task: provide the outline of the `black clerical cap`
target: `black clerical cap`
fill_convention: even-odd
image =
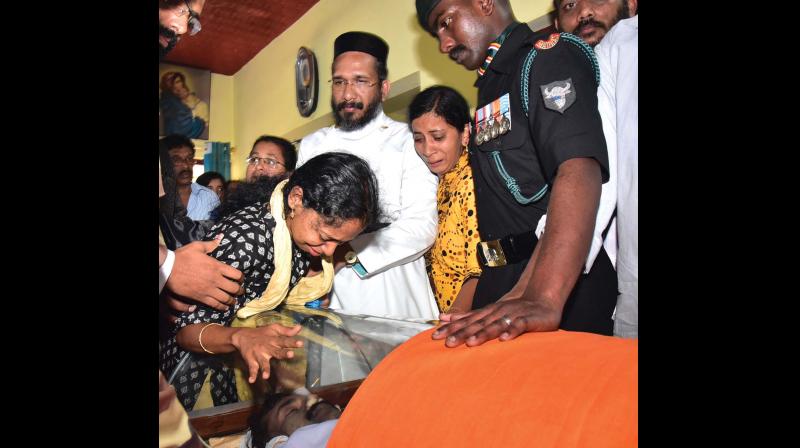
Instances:
[[[387,59],[389,48],[385,41],[379,37],[375,35],[363,32],[347,32],[337,37],[334,44],[334,59],[343,52],[354,51],[363,52],[371,55],[385,64]]]

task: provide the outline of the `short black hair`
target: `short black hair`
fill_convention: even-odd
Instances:
[[[279,434],[269,434],[267,430],[267,423],[265,420],[267,413],[279,403],[283,399],[293,394],[288,392],[281,392],[268,395],[265,399],[261,407],[249,417],[248,422],[251,432],[251,447],[256,448],[264,448],[269,440]]]
[[[195,148],[193,142],[186,136],[179,134],[171,134],[159,140],[159,154],[168,159],[168,152],[173,149],[184,147],[187,147],[191,150],[193,158],[195,154]]]
[[[215,171],[207,171],[200,175],[196,180],[197,183],[203,186],[208,187],[209,183],[214,179],[219,179],[223,184],[223,190],[226,186],[226,181],[224,177],[219,173]]]
[[[292,171],[295,169],[297,160],[297,152],[293,144],[287,140],[278,136],[266,135],[262,135],[255,141],[251,149],[251,154],[255,147],[258,143],[262,142],[275,144],[277,146],[281,149],[284,160],[284,165],[287,171]]]
[[[346,220],[358,218],[367,229],[378,222],[380,214],[377,179],[366,161],[355,155],[339,152],[329,152],[317,156],[307,161],[290,176],[287,184],[284,188],[284,210],[289,210],[288,195],[294,186],[299,186],[303,192],[303,207],[312,209],[318,213],[326,225],[336,227]]]
[[[159,0],[159,9],[170,9],[174,8],[178,6],[184,6],[184,0]],[[194,4],[197,0],[187,0],[190,5]]]
[[[622,0],[620,8],[623,13],[621,19],[627,18],[631,17],[631,12],[628,6],[627,0]],[[561,3],[563,3],[563,0],[553,0],[553,3],[555,10],[556,17],[557,16]],[[637,5],[636,11],[633,11],[634,14],[638,13],[638,3]]]
[[[332,152],[322,154],[311,159],[292,173],[283,191],[284,197],[284,213],[289,214],[288,196],[292,188],[298,185],[303,191],[303,207],[316,211],[322,218],[324,223],[334,227],[349,219],[359,219],[365,227],[365,233],[385,225],[379,222],[380,212],[377,180],[366,162],[362,159],[351,154]],[[275,187],[286,176],[261,176],[251,183],[242,183],[212,212],[218,220],[249,205],[268,202]]]
[[[183,0],[159,0],[159,9],[170,9],[183,4]]]
[[[384,81],[384,80],[388,79],[388,72],[387,63],[376,59],[376,70],[380,81]]]
[[[437,115],[445,119],[447,123],[455,128],[461,134],[466,124],[470,122],[469,106],[463,96],[458,92],[452,88],[446,86],[436,85],[426,89],[415,96],[408,108],[408,122],[410,127],[413,120],[429,112],[433,112]]]

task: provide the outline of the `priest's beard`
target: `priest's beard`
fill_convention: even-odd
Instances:
[[[354,103],[356,108],[364,110],[364,113],[360,119],[353,118],[351,113],[343,113],[341,112],[347,103],[346,101],[336,104],[333,98],[331,100],[331,106],[334,113],[336,126],[340,129],[346,132],[356,131],[364,127],[376,117],[381,103],[381,95],[376,95],[374,100],[365,106],[363,103],[359,102]]]

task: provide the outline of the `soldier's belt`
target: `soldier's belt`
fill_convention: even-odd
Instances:
[[[487,241],[482,241],[478,243],[478,257],[481,263],[485,267],[495,267],[518,263],[530,257],[538,241],[534,230],[517,234],[511,234],[499,239]]]

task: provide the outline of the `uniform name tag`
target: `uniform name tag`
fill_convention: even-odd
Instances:
[[[501,135],[505,134],[510,130],[511,126],[510,98],[508,92],[500,97],[490,102],[475,112],[475,141],[478,146],[487,141],[494,139]]]

